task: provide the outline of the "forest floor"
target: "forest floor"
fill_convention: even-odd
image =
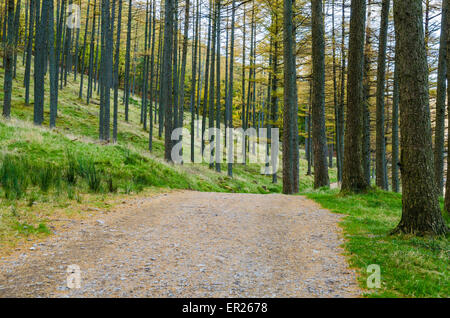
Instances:
[[[96,295],[133,296],[146,296],[143,290],[130,291],[127,286],[139,285],[139,280],[145,277],[150,295],[171,296],[181,295],[175,290],[165,292],[167,286],[180,286],[181,281],[170,281],[166,278],[176,270],[198,284],[190,287],[193,295],[245,296],[245,290],[251,295],[343,296],[358,295],[373,297],[450,297],[450,234],[445,237],[416,237],[388,234],[400,221],[402,210],[402,196],[398,194],[374,189],[364,194],[342,196],[336,186],[336,169],[329,169],[332,189],[312,190],[314,176],[306,176],[307,162],[301,149],[300,170],[300,190],[302,194],[335,214],[330,214],[302,197],[286,197],[281,195],[281,172],[278,184],[273,184],[271,176],[260,175],[261,164],[234,165],[234,177],[230,178],[209,168],[207,164],[175,166],[163,161],[164,141],[158,137],[156,125],[152,152],[148,152],[148,133],[139,125],[140,103],[137,96],[131,98],[130,121],[125,123],[122,104],[119,113],[119,139],[117,144],[104,144],[98,141],[98,97],[95,93],[90,105],[78,97],[79,81],[70,76],[67,85],[59,94],[57,129],[48,130],[48,90],[46,96],[44,128],[33,126],[33,105],[24,104],[23,67],[19,64],[13,85],[11,121],[0,119],[0,166],[16,172],[10,181],[21,187],[8,189],[0,186],[0,263],[5,274],[0,280],[0,295],[44,295],[63,296]],[[83,282],[95,282],[75,291],[65,289],[66,269],[70,264],[79,264]],[[367,290],[368,267],[371,263],[381,267],[381,289]],[[336,263],[344,272],[338,274],[338,283],[322,284]],[[361,290],[352,289],[353,278],[346,282],[347,266],[341,253],[356,274]],[[161,204],[172,198],[174,202],[168,209]],[[224,284],[205,286],[208,279]],[[444,213],[445,220],[450,227],[450,214]],[[315,266],[316,272],[299,266]],[[69,183],[70,171],[76,178]],[[143,270],[156,276],[143,276]],[[94,190],[91,180],[99,182]],[[210,251],[209,246],[224,248]],[[0,84],[5,72],[0,71]],[[199,192],[179,192],[191,189]],[[187,125],[190,119],[185,111]]]
[[[119,207],[112,213],[100,213],[81,222],[73,221],[66,231],[32,247],[27,251],[19,251],[1,261],[0,288],[0,297],[246,297],[355,297],[360,295],[355,272],[349,268],[340,246],[343,242],[341,230],[337,225],[342,216],[330,212],[304,197],[298,196],[212,193],[185,191],[177,191],[167,194],[159,194],[135,200]],[[67,288],[68,265],[77,265],[80,269],[81,284],[79,289]]]

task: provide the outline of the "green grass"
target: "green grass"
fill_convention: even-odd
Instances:
[[[325,208],[337,213],[348,214],[341,223],[344,230],[346,240],[345,247],[351,266],[359,269],[359,281],[362,288],[367,288],[366,283],[369,274],[365,271],[370,264],[380,264],[382,285],[380,289],[372,290],[367,290],[367,297],[450,297],[450,252],[449,237],[416,237],[401,235],[392,236],[388,234],[400,221],[402,205],[400,194],[374,190],[366,194],[350,195],[343,196],[336,190],[322,190],[304,193],[306,196],[318,202]],[[450,217],[445,213],[446,222],[450,225]]]

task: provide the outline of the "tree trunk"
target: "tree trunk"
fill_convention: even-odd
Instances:
[[[127,27],[126,53],[125,62],[125,85],[124,89],[125,109],[125,120],[128,121],[129,117],[129,108],[130,86],[130,62],[131,40],[131,30],[132,8],[132,0],[129,0],[128,18]]]
[[[349,59],[348,64],[352,66],[348,71],[347,96],[347,117],[345,135],[345,144],[342,191],[347,192],[358,192],[365,191],[368,187],[367,181],[364,176],[362,164],[362,142],[361,138],[362,128],[362,117],[363,89],[362,85],[363,81],[364,43],[365,18],[366,4],[366,0],[352,0],[351,4],[352,8],[350,27],[349,52]]]
[[[88,4],[86,17],[85,28],[84,37],[83,42],[84,40],[82,52],[81,72],[80,86],[79,93],[79,98],[82,99],[83,93],[83,87],[85,68],[85,58],[87,41],[87,37],[89,21],[90,5],[90,0],[88,0]]]
[[[366,34],[364,54],[363,71],[363,92],[362,115],[362,161],[363,171],[367,184],[371,185],[371,176],[370,172],[371,164],[371,125],[370,106],[371,80],[371,71],[372,39],[371,17],[372,9],[372,0],[368,0],[367,7],[367,17]]]
[[[288,194],[298,193],[299,184],[294,181],[298,180],[295,175],[298,171],[296,167],[298,166],[298,144],[294,135],[296,130],[297,122],[297,115],[296,111],[297,107],[296,70],[296,64],[294,50],[295,36],[293,22],[293,0],[284,0],[284,32],[283,30],[284,40],[284,101],[283,124],[283,193]]]
[[[422,5],[420,0],[412,0],[410,1],[394,1],[394,18],[395,22],[398,58],[398,76],[399,80],[401,128],[401,174],[403,194],[403,202],[402,219],[394,232],[422,235],[429,234],[445,234],[448,230],[444,222],[440,209],[434,173],[434,166],[432,148],[432,139],[429,104],[428,85],[428,69],[422,21]]]
[[[54,20],[54,0],[49,0],[48,17],[48,42],[49,60],[50,82],[50,128],[54,128],[56,125],[57,110],[58,100],[58,77],[55,53]]]
[[[42,1],[42,15],[37,25],[38,27],[36,33],[36,48],[34,68],[34,124],[38,125],[42,125],[44,118],[44,79],[45,81],[44,65],[46,61],[47,56],[46,47],[47,38],[46,33],[48,20],[48,1]]]
[[[327,159],[327,140],[325,128],[325,52],[324,29],[324,21],[322,13],[322,0],[311,0],[312,12],[312,52],[313,74],[313,87],[312,110],[312,115],[314,154],[314,188],[319,188],[329,186],[329,181]]]
[[[385,105],[384,101],[385,97],[386,59],[387,34],[389,15],[390,0],[382,0],[382,6],[380,28],[379,38],[377,80],[376,107],[376,185],[384,190],[388,190],[388,184],[386,184],[387,177],[386,164],[386,152],[385,129],[385,121],[384,117],[385,111]]]
[[[394,79],[393,98],[393,102],[392,133],[392,190],[398,193],[400,189],[399,182],[399,98],[398,75],[398,64],[399,63],[395,62]],[[397,52],[395,58],[397,60]]]
[[[435,142],[434,154],[435,172],[436,182],[439,193],[442,197],[444,183],[443,179],[444,157],[445,126],[445,113],[446,85],[447,61],[446,63],[447,55],[447,32],[448,34],[447,25],[447,12],[448,0],[443,0],[442,3],[441,30],[438,69],[437,87],[436,110],[436,119]]]
[[[234,0],[232,2],[232,9],[231,32],[230,52],[229,65],[229,78],[228,83],[227,104],[228,108],[227,115],[227,127],[233,128],[233,119],[232,115],[233,107],[233,98],[234,64],[234,57],[235,27],[236,5],[236,1]],[[228,135],[227,147],[228,153],[228,159],[227,173],[229,177],[233,177],[233,166],[232,159],[234,159],[234,153],[233,149],[234,145],[234,140],[232,135]]]
[[[173,45],[174,0],[165,0],[165,16],[163,56],[161,79],[161,86],[162,94],[161,105],[165,111],[165,119],[164,123],[165,133],[165,155],[164,157],[166,161],[172,162],[171,152],[172,150],[172,143],[171,139],[172,131],[172,110],[173,106],[172,91],[172,67]]]
[[[7,27],[8,37],[5,52],[4,69],[5,67],[4,86],[4,92],[3,115],[6,118],[10,118],[11,106],[12,80],[14,45],[13,31],[14,27],[14,0],[8,0],[7,5],[7,13],[8,11],[7,19],[8,29]]]
[[[34,30],[35,10],[36,6],[35,1],[37,0],[30,0],[30,20],[29,24],[28,37],[26,53],[26,58],[24,78],[25,94],[25,102],[27,105],[29,104],[30,86],[31,69],[32,51],[34,34]]]
[[[156,2],[157,1],[153,0],[152,7],[153,12],[153,16],[152,21],[153,19],[152,28],[152,41],[150,71],[150,94],[149,101],[150,99],[149,112],[149,121],[150,125],[149,130],[149,151],[152,151],[153,141],[153,104],[154,90],[153,86],[154,78],[153,80],[154,68],[154,58],[155,48],[156,42],[155,44],[156,16]],[[155,108],[156,110],[156,105]],[[156,113],[155,116],[156,118]]]

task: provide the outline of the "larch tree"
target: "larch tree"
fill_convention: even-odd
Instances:
[[[4,69],[5,67],[4,86],[3,113],[4,118],[10,118],[11,108],[12,81],[13,64],[14,48],[14,0],[8,0],[7,5],[7,32],[8,32],[6,45],[5,50]]]
[[[393,97],[392,122],[392,174],[392,189],[395,193],[400,191],[399,172],[399,97],[398,74],[398,64],[399,63],[395,62],[394,77]],[[397,57],[397,52],[395,55],[395,60]]]
[[[350,36],[349,40],[348,61],[349,66],[347,84],[347,116],[345,134],[342,192],[358,192],[365,191],[369,186],[363,172],[362,161],[362,129],[363,77],[364,49],[364,36],[365,24],[366,0],[351,0]]]
[[[48,29],[48,52],[49,60],[50,82],[50,128],[54,128],[56,125],[57,110],[58,100],[58,76],[55,52],[55,39],[54,16],[54,0],[49,0],[48,15],[49,20],[47,25]]]
[[[311,0],[312,13],[311,17],[312,23],[312,41],[313,85],[312,108],[312,126],[314,154],[314,188],[329,186],[329,182],[327,158],[327,141],[325,127],[325,50],[324,27],[322,0]]]
[[[371,23],[372,19],[373,4],[373,0],[367,0],[367,21],[365,29],[365,43],[364,50],[363,73],[363,88],[362,119],[362,163],[363,171],[366,182],[370,185],[371,181],[371,127],[370,98],[372,87],[372,57],[373,53],[372,44],[372,40],[373,40]]]
[[[377,71],[377,81],[376,104],[376,185],[384,190],[388,190],[387,178],[386,153],[385,121],[385,90],[386,68],[386,58],[387,36],[389,16],[390,0],[383,0],[382,3],[380,27],[378,52]]]
[[[48,37],[47,36],[48,11],[49,1],[46,0],[42,2],[42,12],[39,21],[37,21],[36,38],[35,44],[36,50],[34,64],[34,124],[38,125],[42,125],[44,118],[44,99],[45,77],[45,66],[47,59],[47,49],[46,51]],[[40,11],[39,4],[37,10]]]
[[[84,41],[82,51],[81,71],[81,75],[79,93],[80,100],[83,96],[83,92],[84,84],[83,86],[84,81],[85,65],[85,59],[88,34],[89,19],[90,11],[90,0],[88,0],[87,10],[85,24],[84,36],[83,41]]]
[[[448,212],[446,213],[450,213],[450,160],[447,159],[447,176],[446,180],[447,180],[445,188],[445,198],[444,209]],[[447,52],[446,59],[447,65],[450,65],[450,32],[447,32],[447,42],[446,44],[447,48]],[[447,72],[447,91],[448,109],[450,109],[450,72]],[[449,0],[445,0],[446,4],[447,12],[447,16],[449,16],[450,7]],[[447,30],[449,30],[450,24],[450,18],[448,18],[447,21],[446,26],[447,24]],[[450,143],[448,143],[448,152],[450,155]],[[450,127],[449,125],[448,130],[450,133]]]
[[[446,75],[448,71],[447,68],[447,33],[449,33],[447,28],[448,12],[447,14],[449,1],[443,0],[442,5],[440,39],[438,70],[436,100],[436,122],[434,156],[435,172],[436,182],[440,195],[443,195],[444,182],[443,178],[444,168],[444,154],[445,132],[446,108],[445,104],[446,94]]]
[[[162,63],[161,84],[161,106],[165,110],[164,133],[164,140],[165,150],[164,157],[167,162],[172,162],[172,158],[171,154],[172,150],[172,140],[171,140],[173,124],[172,112],[173,108],[172,87],[172,67],[177,67],[172,65],[173,49],[173,39],[174,17],[174,0],[165,0],[165,9],[164,32],[164,39]]]
[[[226,95],[227,101],[227,117],[226,119],[228,128],[233,128],[233,120],[232,116],[233,106],[233,92],[234,70],[234,57],[235,35],[236,6],[236,1],[234,0],[232,2],[231,34],[229,70],[228,91]],[[234,145],[234,139],[231,133],[228,136],[227,144],[228,150],[228,158],[227,173],[229,177],[233,177],[233,165],[234,153],[233,149]]]
[[[434,168],[428,86],[428,71],[423,24],[422,0],[412,0],[410,1],[394,1],[394,16],[398,58],[397,59],[398,66],[401,143],[401,173],[403,200],[402,217],[400,223],[393,232],[420,235],[436,235],[448,233],[448,229],[443,219],[440,208],[434,173]]]
[[[118,107],[119,75],[119,70],[120,50],[120,46],[122,18],[122,0],[118,0],[118,13],[117,30],[117,34],[114,60],[113,81],[114,94],[113,105],[113,142],[117,142],[118,126]]]
[[[128,6],[128,12],[127,33],[126,46],[125,69],[125,84],[124,91],[125,113],[125,120],[128,121],[129,117],[129,109],[130,87],[130,62],[131,56],[130,58],[131,50],[131,29],[132,23],[131,25],[132,17],[132,0],[129,0]]]
[[[339,141],[338,145],[340,155],[338,159],[341,169],[338,169],[338,181],[342,183],[343,177],[343,166],[344,156],[345,122],[345,87],[346,61],[345,38],[346,29],[345,26],[345,0],[342,0],[341,13],[341,45],[340,50],[341,55],[340,76],[339,98],[337,116],[337,121],[339,125],[340,129],[338,132],[339,136]]]
[[[293,194],[299,192],[299,184],[294,181],[299,179],[295,176],[298,172],[298,145],[296,136],[297,118],[297,109],[296,68],[294,40],[293,1],[291,0],[284,0],[284,17],[283,21],[284,28],[283,32],[284,52],[284,99],[283,122],[283,193],[288,194]]]
[[[32,57],[32,52],[34,33],[34,25],[36,10],[36,3],[35,5],[36,0],[30,0],[29,5],[29,21],[28,28],[29,26],[28,33],[28,38],[26,50],[26,59],[24,76],[25,98],[25,102],[28,106],[29,103],[30,89],[31,67]]]

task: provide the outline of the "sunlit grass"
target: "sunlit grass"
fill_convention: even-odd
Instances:
[[[374,297],[450,297],[450,268],[449,264],[450,250],[449,237],[416,237],[401,235],[390,236],[390,232],[400,221],[402,205],[400,194],[375,190],[366,194],[352,195],[340,195],[338,190],[324,190],[305,193],[308,197],[318,202],[325,208],[334,212],[349,215],[344,218],[341,224],[344,230],[346,241],[345,246],[350,264],[359,269],[359,281],[362,288],[367,289],[366,281],[369,274],[365,271],[370,264],[377,264],[381,266],[382,286],[380,290],[367,290],[367,296]],[[445,212],[444,216],[448,225],[450,225],[450,217]]]

